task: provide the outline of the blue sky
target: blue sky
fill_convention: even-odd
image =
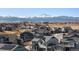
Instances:
[[[77,16],[78,18],[79,14],[79,8],[0,8],[0,15],[13,16],[37,16],[43,14],[47,14],[53,16]]]

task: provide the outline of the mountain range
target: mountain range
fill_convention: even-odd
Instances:
[[[32,17],[21,17],[9,16],[3,17],[5,16],[0,16],[0,23],[13,22],[30,22],[28,21],[33,22],[79,22],[79,17],[66,16],[62,16],[50,17],[52,16],[46,17],[48,16],[44,17],[46,16],[42,17],[41,16],[39,17],[36,16]]]

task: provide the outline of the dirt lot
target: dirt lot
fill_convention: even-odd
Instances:
[[[53,23],[55,24],[52,23],[47,25],[50,27],[72,27],[70,28],[79,30],[79,23],[75,24],[77,23],[72,24],[74,23],[69,24],[59,23]]]

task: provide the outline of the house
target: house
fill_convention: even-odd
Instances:
[[[24,32],[20,34],[20,38],[21,38],[23,42],[32,40],[34,37],[32,33],[28,32]]]
[[[5,29],[5,27],[1,26],[0,27],[0,32],[3,32]]]
[[[17,36],[15,32],[9,31],[3,31],[5,32],[0,32],[0,35],[2,39],[3,37],[6,38],[2,40],[5,41],[5,39],[8,40],[8,43],[12,43],[17,44],[17,39],[16,41],[17,37]]]
[[[32,41],[32,46],[33,50],[40,51],[45,51],[47,47],[46,48],[45,43],[44,39],[45,39],[42,35],[41,37],[35,37]]]
[[[69,37],[64,37],[62,41],[61,39],[61,43],[60,43],[63,48],[63,50],[67,51],[71,51],[71,49],[75,48],[76,50],[76,43],[75,38],[76,40],[75,36],[74,38],[71,36],[67,36]]]
[[[29,49],[27,50],[32,50],[32,40],[34,37],[32,33],[28,32],[24,32],[20,34],[20,38],[19,41],[20,39],[19,43],[24,46],[25,46],[25,48]]]
[[[50,36],[51,35],[51,31],[50,27],[42,26],[37,27],[35,30],[32,30],[36,33],[42,34],[42,35],[46,36]]]
[[[47,47],[48,50],[57,50],[59,48],[57,48],[59,44],[58,39],[53,36],[44,36],[45,38],[45,40]]]
[[[53,34],[53,36],[57,39],[58,39],[59,44],[60,42],[63,38],[63,33],[56,33],[58,34]]]
[[[32,43],[32,50],[35,51],[40,50],[38,49],[39,45],[38,47],[38,43],[40,39],[41,38],[33,38]]]
[[[9,43],[9,38],[8,38],[4,36],[0,35],[0,43]]]
[[[50,50],[48,51],[57,50],[58,44],[59,44],[57,39],[55,37],[49,36],[45,36],[41,38],[34,38],[32,42],[33,46],[33,50],[37,49],[35,50],[40,51],[47,51]],[[56,49],[55,50],[55,48],[56,48]]]
[[[16,30],[16,27],[12,26],[11,26],[7,25],[9,26],[5,26],[5,31],[11,31]]]
[[[24,46],[13,44],[0,44],[0,51],[27,51],[29,50],[24,47]]]

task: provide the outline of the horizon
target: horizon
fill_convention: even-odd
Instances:
[[[34,16],[14,16],[4,15],[0,15],[0,17],[13,17],[24,18],[35,17],[40,17],[38,18],[43,17],[79,17],[79,16],[64,16],[64,15],[52,16],[53,15],[48,16],[42,15],[44,16],[40,15],[42,16],[38,15]]]

